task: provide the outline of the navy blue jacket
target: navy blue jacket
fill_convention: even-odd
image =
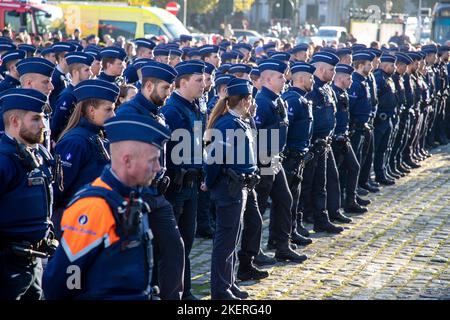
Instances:
[[[113,83],[117,83],[116,82],[118,78],[119,77],[114,76],[110,76],[105,73],[103,71],[99,74],[98,79]]]
[[[78,125],[65,134],[55,146],[55,154],[59,154],[63,162],[62,164],[64,176],[64,191],[62,192],[57,188],[54,189],[55,193],[55,208],[62,207],[66,205],[74,194],[84,185],[91,182],[100,175],[105,165],[111,162],[104,153],[105,151],[109,156],[109,142],[101,137],[101,127],[95,125],[90,122],[83,116]]]
[[[315,76],[314,79],[314,85],[312,91],[306,95],[306,98],[311,100],[313,107],[313,140],[320,138],[320,139],[324,139],[332,135],[335,124],[336,98],[330,85],[324,82]]]
[[[286,102],[288,106],[288,116],[289,124],[287,138],[286,149],[302,152],[307,152],[310,146],[312,135],[312,125],[313,121],[312,106],[312,101],[305,98],[306,92],[296,87],[290,87],[286,92],[282,94],[282,97]]]
[[[396,114],[397,110],[397,105],[398,105],[396,93],[395,88],[395,84],[391,76],[385,72],[381,69],[377,69],[374,73],[375,76],[379,99],[378,114],[384,113],[390,117]]]
[[[14,88],[20,87],[20,81],[14,78],[9,75],[6,75],[4,79],[0,83],[0,93],[9,89]]]
[[[262,129],[267,130],[267,144],[258,143],[258,148],[262,148],[264,149],[259,151],[270,157],[277,155],[282,152],[286,144],[288,124],[287,109],[283,100],[274,92],[263,86],[261,90],[257,94],[255,99],[257,107],[255,117],[255,121],[258,131]],[[273,145],[278,148],[272,150],[272,144],[271,140],[272,136],[276,137],[273,133],[277,134],[279,138],[278,145]],[[258,134],[258,139],[260,139],[262,135]]]
[[[245,173],[254,173],[257,169],[256,146],[255,148],[256,140],[254,138],[251,126],[249,122],[242,119],[233,114],[228,112],[217,119],[213,128],[220,131],[223,136],[214,138],[206,151],[211,150],[211,157],[217,157],[220,155],[216,151],[221,149],[221,156],[220,163],[204,163],[204,170],[206,175],[205,182],[208,188],[211,188],[216,182],[220,174],[222,169],[231,168],[238,174]],[[245,139],[238,139],[233,137],[243,137],[245,132]],[[235,136],[230,135],[231,129]],[[235,155],[231,160],[230,155]]]
[[[49,96],[49,102],[54,112],[56,105],[57,100],[62,92],[67,86],[68,85],[68,81],[65,74],[64,74],[57,68],[54,69],[51,79],[51,82],[54,88],[51,92]]]
[[[174,170],[181,167],[185,169],[193,168],[198,169],[202,168],[203,157],[202,153],[203,139],[203,119],[199,107],[195,102],[190,102],[184,98],[176,91],[174,91],[167,101],[165,105],[161,110],[165,118],[167,124],[172,132],[178,129],[185,129],[189,134],[190,143],[191,147],[190,154],[185,154],[185,149],[180,152],[181,163],[173,163],[173,157],[171,154],[172,150],[179,142],[184,141],[184,138],[179,139],[179,141],[169,141],[167,145],[167,170]]]
[[[337,98],[336,111],[335,118],[336,116],[336,124],[334,132],[334,135],[338,136],[347,134],[349,129],[349,99],[347,91],[340,88],[332,84],[333,91],[335,92]]]
[[[0,239],[11,241],[27,241],[35,243],[43,239],[47,234],[49,225],[48,218],[51,213],[52,200],[51,184],[52,179],[51,162],[53,159],[43,147],[39,147],[33,152],[39,160],[39,166],[34,170],[26,167],[23,162],[19,159],[16,144],[6,133],[0,140],[0,233]]]
[[[349,108],[350,114],[350,121],[353,123],[363,124],[368,122],[371,115],[373,111],[372,106],[372,102],[371,98],[370,89],[365,77],[356,72],[355,71],[352,75],[353,82],[352,85],[348,91],[350,104]]]
[[[406,104],[406,102],[405,89],[403,76],[396,72],[392,75],[393,82],[394,81],[396,92],[397,104],[399,108],[405,108]]]
[[[51,118],[51,129],[52,139],[56,140],[67,125],[69,119],[76,105],[76,99],[73,93],[74,86],[70,83],[62,92],[56,102],[55,107],[53,111],[53,115]]]

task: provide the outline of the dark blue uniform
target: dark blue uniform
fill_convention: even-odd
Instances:
[[[56,142],[59,136],[67,125],[69,119],[76,105],[76,99],[73,93],[74,86],[70,83],[61,93],[57,100],[55,104],[55,108],[53,112],[53,116],[51,118],[51,129],[52,139]]]
[[[60,236],[60,228],[59,230],[61,215],[63,210],[74,194],[86,184],[91,182],[100,175],[105,165],[110,162],[109,151],[109,142],[103,137],[102,128],[92,123],[83,116],[78,125],[65,134],[55,147],[55,154],[61,155],[64,177],[64,191],[55,188],[55,213],[53,217],[58,237]]]
[[[209,191],[205,191],[199,190],[198,200],[197,215],[197,223],[196,234],[200,236],[212,237],[214,221],[213,216],[211,212],[211,206],[210,195]],[[208,115],[209,92],[205,92],[198,102],[199,108],[204,128],[206,128]]]
[[[388,145],[392,131],[392,124],[391,120],[397,112],[397,99],[395,89],[395,85],[392,77],[381,69],[377,69],[374,73],[378,90],[379,101],[379,105],[374,123],[375,128],[374,133],[375,146],[374,155],[374,169],[377,180],[386,178],[387,168]]]
[[[359,181],[360,185],[366,185],[370,180],[370,174],[374,158],[374,127],[373,125],[377,110],[378,106],[377,85],[373,74],[372,72],[368,75],[366,80],[369,88],[370,94],[370,98],[372,107],[368,124],[370,130],[364,131],[363,145],[361,150],[365,161],[361,163],[361,168],[359,177]]]
[[[305,165],[305,157],[310,148],[312,133],[313,114],[312,113],[312,102],[305,98],[306,92],[301,89],[294,87],[290,87],[282,96],[288,106],[288,115],[289,125],[283,163],[288,183],[293,197],[292,214],[292,234],[299,233],[304,236],[309,235],[303,224],[303,215],[302,208],[299,208],[299,200],[301,189],[301,182],[303,174],[303,170]]]
[[[53,157],[41,146],[26,152],[35,157],[36,164],[19,158],[19,153],[22,158],[24,153],[18,152],[17,144],[6,134],[1,139],[0,148],[0,206],[0,299],[40,299],[42,294],[41,285],[42,267],[40,258],[29,257],[12,247],[17,245],[23,249],[32,249],[36,251],[44,252],[43,243],[48,236],[52,202],[52,173]]]
[[[315,76],[313,90],[305,97],[313,102],[313,118],[312,149],[314,153],[314,158],[307,163],[304,171],[301,194],[301,202],[304,208],[304,214],[308,221],[313,220],[316,232],[322,226],[330,223],[326,207],[327,203],[326,178],[327,168],[327,157],[330,150],[330,140],[335,124],[335,114],[336,108],[334,94],[330,85],[324,82]]]
[[[184,265],[184,251],[183,242],[176,222],[172,205],[168,202],[164,196],[158,193],[155,187],[150,187],[145,189],[144,193],[150,194],[154,200],[154,205],[152,208],[152,214],[149,215],[150,227],[154,235],[154,259],[156,267],[153,271],[152,285],[159,285],[161,298],[166,299],[175,300],[180,299],[180,293],[182,289]],[[141,115],[151,117],[164,124],[164,118],[160,112],[160,108],[144,97],[139,91],[133,99],[123,104],[117,111],[117,115]],[[163,159],[166,155],[162,154]]]
[[[69,82],[64,73],[60,71],[61,70],[57,67],[56,67],[53,73],[51,78],[51,82],[54,88],[51,92],[49,96],[49,103],[54,111],[56,107],[56,103],[60,95],[67,86]]]
[[[191,146],[191,154],[184,154],[185,150],[180,152],[182,159],[180,164],[175,164],[171,151],[179,141],[170,141],[167,145],[167,164],[167,173],[171,180],[167,194],[167,198],[173,207],[175,216],[185,247],[185,262],[184,285],[183,297],[188,297],[191,293],[191,275],[189,255],[194,241],[199,183],[201,178],[202,170],[202,143],[203,131],[201,127],[202,120],[199,108],[196,104],[188,101],[175,91],[167,101],[165,106],[161,110],[172,133],[177,129],[186,129],[190,134],[188,140]]]
[[[107,75],[106,73],[102,71],[97,78],[98,79],[113,83],[116,83],[119,77]]]
[[[20,82],[19,80],[14,78],[9,75],[6,75],[4,79],[0,82],[0,93],[9,89],[14,88],[20,87]]]
[[[233,181],[233,174],[229,174],[227,170],[231,170],[235,174],[244,176],[246,181],[250,181],[254,176],[257,169],[253,134],[249,123],[241,119],[231,111],[218,119],[213,127],[222,133],[222,139],[214,141],[212,146],[223,151],[223,164],[218,163],[205,165],[205,182],[211,194],[211,200],[216,204],[216,230],[214,236],[211,267],[211,293],[212,299],[226,299],[231,296],[235,285],[236,248],[238,244],[242,226],[241,221],[246,208],[247,194],[254,191],[247,189],[248,182]],[[237,139],[239,145],[230,144],[227,138],[227,130],[240,131],[245,133],[246,139]],[[244,152],[244,161],[238,161],[239,154],[238,149]],[[233,152],[235,156],[233,161],[227,161],[227,155]],[[232,192],[229,187],[235,183],[237,184]],[[216,156],[215,149],[211,155]]]
[[[270,212],[269,243],[273,242],[278,249],[288,246],[292,225],[291,209],[293,200],[288,186],[285,173],[280,161],[274,165],[274,169],[270,168],[270,162],[275,161],[284,148],[286,143],[288,124],[287,111],[284,101],[275,93],[263,86],[256,96],[257,111],[256,109],[255,123],[258,129],[258,139],[261,139],[261,129],[267,129],[267,137],[266,141],[257,144],[260,148],[258,153],[262,176],[261,181],[256,188],[258,196],[258,204],[261,214],[265,213],[268,197],[270,196],[272,200]],[[272,131],[277,133],[279,140],[274,143],[279,149],[272,150]],[[261,156],[268,157],[262,160]],[[264,170],[273,172],[263,172]]]
[[[407,103],[406,100],[404,80],[403,76],[402,76],[396,72],[392,76],[396,90],[396,97],[398,105],[398,131],[393,144],[391,156],[389,160],[391,168],[394,168],[398,171],[403,172],[405,171],[402,165],[403,160],[402,155],[405,145],[407,138],[407,134],[409,130],[409,113],[406,107]]]
[[[360,167],[349,139],[349,97],[347,91],[338,87],[333,84],[332,87],[337,99],[336,102],[336,125],[334,131],[332,147],[334,156],[336,160],[339,172],[339,177],[341,190],[345,190],[345,201],[347,205],[356,203],[356,189]]]
[[[357,157],[359,163],[362,164],[366,161],[366,157],[372,157],[372,155],[368,155],[369,151],[368,149],[363,151],[365,136],[369,137],[373,134],[369,132],[373,129],[369,124],[373,110],[370,89],[365,77],[355,71],[352,75],[353,82],[352,85],[348,91],[349,98],[350,127],[352,132],[351,139],[352,147]],[[363,184],[361,180],[359,184]]]

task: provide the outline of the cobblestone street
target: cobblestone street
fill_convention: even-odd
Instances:
[[[342,234],[335,236],[312,232],[313,244],[297,250],[308,255],[309,259],[302,264],[279,264],[267,269],[271,276],[259,282],[240,282],[241,287],[250,293],[250,299],[284,299],[288,300],[311,299],[450,299],[450,268],[449,264],[450,250],[450,146],[432,150],[433,156],[422,163],[422,167],[397,181],[396,186],[384,187],[379,193],[370,195],[372,203],[369,207],[369,212],[363,215],[352,215],[353,223],[345,226],[346,230]],[[196,239],[191,255],[194,293],[203,299],[209,299],[210,263],[212,240]],[[268,230],[268,216],[266,212],[264,224],[263,250],[267,242]],[[312,225],[306,225],[308,229],[312,231]]]

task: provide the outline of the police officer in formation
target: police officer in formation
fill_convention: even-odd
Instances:
[[[105,136],[103,130],[104,122],[115,115],[114,110],[114,104],[117,99],[119,92],[119,88],[114,84],[101,80],[94,79],[82,81],[73,88],[73,93],[77,104],[63,132],[55,147],[54,153],[61,156],[64,176],[63,190],[55,189],[55,207],[54,222],[56,226],[60,225],[61,213],[75,193],[84,185],[93,181],[102,171],[104,166],[110,162],[108,141]],[[60,237],[60,230],[57,226],[58,233],[56,234]]]
[[[214,137],[210,144],[212,161],[207,158],[205,173],[205,185],[204,190],[210,190],[211,198],[216,206],[216,226],[213,244],[211,268],[211,299],[234,300],[248,297],[248,293],[244,292],[236,285],[235,272],[237,257],[236,253],[242,227],[241,223],[246,208],[247,194],[255,191],[253,189],[259,179],[256,173],[257,169],[257,162],[255,140],[253,136],[252,129],[248,121],[250,105],[254,103],[251,94],[252,88],[249,81],[236,78],[230,81],[227,86],[228,97],[220,100],[215,107],[208,124],[208,129],[214,129],[222,136]],[[238,145],[233,145],[231,137],[238,134],[245,134],[245,139],[238,140]],[[239,150],[244,150],[244,154],[240,155],[232,151]],[[238,157],[243,157],[240,162]]]
[[[333,135],[332,149],[336,162],[339,174],[340,192],[343,193],[339,196],[344,200],[344,210],[348,213],[366,213],[368,209],[360,205],[357,200],[357,195],[356,191],[358,183],[358,178],[360,170],[360,165],[350,142],[350,136],[349,125],[350,121],[349,110],[349,96],[347,91],[350,87],[352,83],[352,75],[355,69],[349,65],[339,63],[336,66],[336,74],[333,81],[332,88],[336,96],[336,111],[335,116],[336,120],[336,124]],[[329,218],[346,223],[352,220],[340,212],[335,212],[335,216]]]
[[[202,96],[204,89],[204,75],[205,63],[199,60],[194,60],[179,63],[176,67],[177,76],[175,80],[175,89],[161,110],[174,137],[180,128],[189,133],[189,137],[184,137],[189,141],[191,152],[185,154],[185,150],[176,150],[177,141],[170,141],[167,146],[167,173],[171,181],[167,194],[167,200],[172,204],[176,220],[184,243],[185,255],[183,299],[195,299],[191,291],[191,273],[189,256],[194,240],[197,208],[198,192],[200,186],[203,160],[202,145],[204,128],[200,109],[197,100]],[[178,141],[181,136],[177,135]]]
[[[266,59],[258,65],[261,76],[262,87],[255,99],[257,107],[255,121],[258,132],[258,139],[266,139],[259,143],[258,158],[259,165],[261,172],[261,181],[256,187],[258,198],[258,206],[261,212],[265,212],[269,195],[272,201],[270,208],[270,219],[268,247],[275,249],[275,258],[282,261],[303,262],[307,256],[298,254],[291,246],[292,217],[291,210],[293,200],[282,164],[280,153],[284,150],[286,144],[288,124],[287,109],[285,103],[280,96],[286,80],[284,74],[287,68],[286,63],[273,59]]]
[[[1,139],[0,148],[0,250],[0,298],[9,300],[22,299],[34,300],[42,298],[42,259],[52,254],[55,248],[54,236],[50,219],[52,212],[52,183],[60,178],[56,176],[57,170],[53,170],[57,165],[51,155],[42,145],[44,141],[44,112],[47,102],[47,97],[39,91],[33,89],[13,88],[1,93],[0,101],[5,132]]]
[[[392,185],[430,155],[426,148],[447,143],[450,133],[447,127],[449,103],[448,46],[424,45],[419,51],[410,46],[369,48],[357,43],[350,48],[323,48],[311,57],[312,47],[300,43],[288,52],[279,52],[273,42],[253,51],[250,45],[225,40],[216,45],[190,47],[191,36],[181,35],[179,43],[158,44],[146,38],[134,39],[138,52],[125,69],[126,52],[120,47],[82,46],[76,41],[59,42],[40,51],[30,45],[17,46],[7,39],[0,39],[1,69],[4,79],[0,84],[0,106],[5,132],[0,143],[0,297],[8,299],[42,299],[42,260],[53,255],[44,272],[44,294],[47,299],[153,299],[192,299],[190,254],[196,232],[201,236],[214,237],[211,270],[211,298],[216,299],[247,299],[249,294],[239,288],[237,281],[260,280],[270,275],[257,267],[274,265],[276,261],[303,262],[308,258],[296,250],[312,242],[305,222],[313,223],[314,232],[340,233],[345,229],[336,223],[352,223],[352,218],[344,214],[364,214],[370,201],[361,196],[380,191],[380,185]],[[119,88],[124,83],[136,85],[140,91],[114,114]],[[268,250],[275,250],[274,257],[261,249],[262,217],[270,206]],[[378,184],[371,179],[372,165]]]
[[[151,205],[152,213],[149,217],[150,227],[154,235],[153,246],[155,267],[153,271],[152,285],[159,285],[161,299],[180,299],[180,295],[183,291],[184,244],[179,231],[172,206],[164,196],[167,187],[165,178],[159,174],[153,181],[152,185],[145,189],[143,193],[145,199],[152,198]],[[177,75],[177,70],[166,64],[153,61],[145,64],[140,69],[142,85],[139,91],[133,99],[123,104],[117,112],[117,116],[136,115],[150,117],[162,125],[167,127],[164,117],[160,110],[170,93],[170,87]],[[162,149],[160,163],[164,171],[167,154]],[[147,58],[140,58],[139,61]]]
[[[45,294],[48,299],[101,299],[144,300],[151,299],[155,292],[151,285],[152,255],[151,244],[152,234],[149,228],[148,217],[152,212],[142,199],[141,191],[150,184],[161,168],[159,162],[161,151],[164,147],[164,142],[170,138],[170,131],[150,117],[134,115],[114,117],[105,123],[105,128],[111,144],[111,165],[106,166],[99,177],[89,185],[83,187],[71,201],[64,213],[62,223],[64,231],[61,243],[46,269],[43,280]]]
[[[81,52],[70,52],[65,55],[66,63],[67,63],[71,81],[61,93],[57,99],[53,113],[52,119],[51,130],[53,138],[56,142],[61,133],[67,125],[70,116],[74,110],[77,101],[73,92],[75,87],[82,81],[90,79],[92,75],[91,68],[90,67],[94,60],[93,56],[87,53]]]
[[[292,76],[292,85],[287,91],[283,93],[282,98],[287,102],[287,112],[289,123],[286,144],[283,154],[283,166],[285,170],[288,184],[293,198],[293,202],[291,210],[292,218],[291,237],[291,241],[298,245],[306,245],[312,243],[311,239],[304,238],[309,236],[309,231],[303,226],[303,213],[298,206],[301,189],[301,184],[303,176],[303,170],[307,162],[311,160],[313,156],[310,152],[312,132],[312,124],[313,120],[312,109],[312,102],[304,96],[311,91],[314,83],[314,77],[315,67],[309,63],[303,62],[296,62],[290,68]]]

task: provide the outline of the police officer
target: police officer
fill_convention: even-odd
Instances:
[[[55,213],[53,219],[59,235],[59,225],[60,215],[74,194],[84,185],[93,181],[101,172],[104,166],[110,162],[109,145],[103,133],[103,124],[109,118],[115,115],[114,110],[114,104],[119,94],[119,89],[115,84],[96,79],[82,81],[74,87],[73,91],[77,104],[70,118],[67,126],[62,133],[55,147],[55,154],[60,155],[63,162],[64,184],[64,191],[55,188]]]
[[[226,86],[227,84],[234,76],[227,74],[218,74],[216,73],[214,81],[214,87],[215,95],[208,101],[207,106],[207,111],[208,115],[210,114],[218,101],[226,97]]]
[[[249,80],[233,79],[227,85],[228,96],[224,99],[220,100],[211,115],[211,119],[208,124],[208,129],[215,129],[220,132],[221,137],[215,137],[210,147],[214,150],[210,153],[211,159],[207,159],[205,167],[205,186],[211,193],[211,199],[216,203],[216,228],[213,245],[211,268],[211,299],[236,300],[248,297],[247,293],[241,291],[235,284],[236,249],[241,231],[241,222],[246,207],[247,193],[254,192],[253,188],[260,178],[256,175],[257,167],[254,137],[250,126],[246,119],[250,116],[249,109],[253,101],[251,94],[252,89]],[[237,138],[237,145],[230,143],[230,129],[236,136],[237,132],[242,133],[241,138]],[[229,154],[235,154],[231,160]]]
[[[295,62],[301,62],[299,61],[305,62],[309,60],[309,45],[306,43],[301,43],[292,48],[291,53],[291,60]]]
[[[154,60],[161,63],[168,64],[170,63],[169,58],[169,50],[167,46],[163,44],[159,44],[153,49]]]
[[[305,95],[312,90],[315,68],[313,65],[305,62],[298,62],[291,65],[292,85],[286,92],[282,94],[282,98],[286,101],[288,108],[288,115],[289,125],[287,137],[286,147],[283,153],[283,165],[290,191],[293,197],[293,203],[291,211],[292,215],[292,222],[291,241],[298,245],[304,245],[312,243],[311,239],[304,238],[309,236],[309,231],[303,226],[303,215],[302,208],[299,208],[299,202],[301,183],[303,176],[303,170],[309,157],[313,156],[312,153],[308,153],[310,148],[312,132],[312,102],[306,99]]]
[[[159,162],[160,154],[165,142],[170,136],[169,130],[150,117],[129,115],[114,117],[105,123],[105,129],[111,144],[111,162],[94,182],[80,190],[65,210],[62,222],[63,228],[62,244],[47,266],[43,280],[44,292],[47,299],[130,299],[135,300],[150,299],[154,293],[150,285],[151,273],[153,267],[151,251],[151,233],[149,229],[147,217],[150,211],[140,196],[141,188],[148,186],[161,168]],[[73,286],[69,286],[71,279],[79,279],[75,280]]]
[[[255,67],[253,67],[251,72],[249,76],[253,86],[253,90],[252,95],[254,97],[256,97],[257,92],[261,89],[260,74],[259,69]]]
[[[51,125],[52,137],[54,141],[57,141],[59,136],[66,126],[70,116],[74,109],[77,102],[73,93],[74,87],[78,85],[82,81],[90,79],[92,75],[90,66],[94,60],[93,56],[87,53],[79,52],[70,52],[65,55],[66,61],[70,75],[70,82],[66,88],[62,91],[55,104],[55,109],[51,121]]]
[[[370,130],[366,130],[364,133],[364,143],[362,153],[366,156],[364,162],[361,163],[361,168],[358,182],[359,182],[361,188],[358,188],[358,193],[365,195],[362,192],[366,193],[371,192],[378,192],[380,184],[377,182],[371,179],[370,175],[374,158],[374,125],[373,125],[378,106],[378,91],[374,75],[372,71],[378,69],[380,62],[381,50],[374,48],[370,48],[365,51],[372,55],[372,70],[367,77],[367,82],[369,89],[372,108],[368,124]]]
[[[22,43],[18,45],[18,49],[26,52],[26,58],[30,58],[34,56],[37,50],[36,46],[29,44]]]
[[[15,88],[5,91],[0,97],[0,102],[3,112],[3,121],[5,125],[5,133],[1,139],[0,150],[0,212],[0,299],[40,299],[42,295],[41,283],[42,271],[41,258],[45,258],[52,254],[57,244],[51,241],[52,237],[50,217],[52,213],[52,181],[58,177],[52,175],[52,168],[56,166],[54,160],[42,145],[44,137],[44,115],[43,111],[47,102],[47,97],[39,91],[32,89]]]
[[[349,213],[364,213],[368,211],[367,208],[360,206],[356,199],[356,189],[358,182],[358,178],[360,167],[350,141],[349,124],[349,99],[347,91],[350,87],[352,83],[352,76],[354,68],[349,65],[343,64],[336,64],[336,74],[333,81],[332,88],[336,96],[336,124],[333,136],[332,148],[339,172],[339,176],[340,189],[345,195],[344,210]],[[330,220],[335,220],[341,222],[348,223],[352,220],[338,211],[335,212],[329,212]],[[330,177],[327,174],[327,179]]]
[[[53,86],[51,82],[51,76],[56,66],[51,62],[43,58],[35,57],[24,59],[18,62],[16,66],[20,76],[20,82],[22,88],[34,89],[39,91],[48,97],[53,89]],[[44,142],[44,146],[49,150],[51,150],[50,129],[50,123],[51,109],[47,108],[44,112],[45,114],[45,118],[44,122],[46,127]]]
[[[281,261],[290,261],[300,263],[308,258],[304,255],[297,254],[290,246],[290,239],[292,224],[291,208],[292,204],[292,197],[281,162],[281,155],[286,143],[288,124],[287,112],[285,104],[280,95],[286,80],[284,76],[287,66],[284,62],[273,59],[266,59],[258,65],[261,74],[262,88],[255,97],[257,107],[255,121],[258,131],[259,146],[258,159],[261,172],[261,183],[257,185],[256,189],[258,196],[258,206],[262,215],[266,211],[268,197],[271,197],[270,219],[268,248],[275,248],[275,258]],[[272,141],[273,138],[278,138],[278,141]]]
[[[407,134],[409,130],[409,111],[406,107],[407,103],[405,94],[404,75],[408,67],[413,61],[407,54],[400,52],[396,54],[396,70],[392,76],[396,89],[396,96],[398,103],[398,132],[393,144],[391,158],[389,159],[391,168],[394,168],[401,173],[406,174],[411,172],[403,164],[403,158],[402,156],[406,140],[408,139]]]
[[[152,213],[149,217],[150,225],[152,231],[154,235],[154,252],[155,266],[152,283],[159,286],[160,290],[160,295],[162,299],[180,299],[180,294],[183,290],[184,252],[183,244],[171,204],[166,199],[162,193],[163,191],[157,186],[163,186],[166,180],[160,175],[154,179],[154,183],[143,192],[145,199],[148,193],[152,200]],[[152,61],[145,64],[139,69],[142,77],[142,86],[140,90],[133,99],[128,102],[123,104],[117,112],[118,116],[135,114],[153,118],[153,119],[166,126],[164,118],[160,110],[170,93],[170,87],[177,74],[176,70],[168,65]],[[161,165],[165,167],[165,152],[161,153]],[[146,59],[142,58],[137,61]]]
[[[363,164],[367,156],[372,157],[372,155],[363,153],[363,150],[369,153],[369,148],[364,148],[364,143],[371,143],[365,139],[366,135],[370,139],[371,133],[367,132],[372,130],[371,126],[369,122],[371,118],[372,110],[372,104],[370,90],[369,86],[367,82],[367,78],[372,69],[372,63],[374,56],[368,52],[364,51],[358,51],[353,54],[353,65],[355,70],[352,75],[353,83],[348,91],[349,97],[350,131],[352,131],[351,140],[352,147],[361,166]],[[359,181],[359,187],[375,192],[376,190],[368,183],[364,184]]]
[[[101,68],[101,63],[100,48],[94,45],[90,45],[85,48],[84,52],[91,55],[94,59],[91,65],[92,78],[96,78],[99,76]]]
[[[190,47],[190,43],[193,39],[192,36],[188,35],[186,35],[182,34],[181,36],[180,34],[180,48]]]
[[[202,61],[193,60],[179,63],[176,67],[177,75],[175,82],[175,90],[161,110],[166,118],[166,122],[173,133],[189,134],[183,141],[190,146],[177,151],[178,160],[171,153],[178,141],[170,141],[167,146],[167,154],[171,156],[167,157],[167,173],[171,181],[166,197],[173,206],[175,216],[185,247],[185,266],[183,299],[196,299],[191,292],[191,275],[189,255],[194,241],[199,184],[201,180],[202,168],[202,141],[203,133],[201,112],[195,100],[202,96],[204,89],[204,70],[205,66]],[[179,135],[173,139],[180,139]]]
[[[124,78],[126,83],[128,84],[136,82],[138,77],[136,69],[134,63],[135,62],[143,58],[148,59],[153,59],[153,50],[157,44],[150,39],[142,38],[138,38],[134,40],[136,47],[136,55],[133,59],[133,63],[127,66],[123,73]]]
[[[168,46],[169,52],[169,65],[173,67],[174,67],[183,60],[182,59],[183,52],[179,47],[178,45],[174,45],[172,46]]]
[[[374,123],[375,128],[374,133],[374,170],[376,178],[376,181],[382,184],[395,184],[392,180],[388,181],[386,175],[387,162],[388,150],[388,145],[392,131],[392,125],[391,118],[397,113],[397,103],[395,85],[391,75],[395,72],[395,67],[396,57],[388,54],[383,54],[380,59],[381,61],[380,68],[375,71],[374,73],[378,90],[379,104],[376,117]]]
[[[208,191],[199,190],[198,198],[197,217],[196,237],[212,238],[213,234],[213,224],[214,226],[213,218],[210,212],[211,203],[210,199],[210,195]],[[202,117],[203,127],[206,127],[207,123],[208,113],[207,106],[210,92],[212,91],[212,77],[215,70],[215,66],[209,62],[205,62],[205,70],[204,74],[205,84],[204,93],[198,100],[199,109]]]
[[[54,72],[53,72],[51,81],[54,88],[51,93],[49,98],[50,105],[54,111],[57,99],[62,91],[66,88],[69,82],[66,75],[69,71],[67,63],[65,59],[65,54],[69,52],[75,52],[77,47],[73,44],[66,42],[58,42],[52,46],[55,56],[57,63],[57,65]]]
[[[56,65],[56,59],[55,52],[52,46],[48,46],[50,47],[43,48],[40,52],[40,56],[43,58]]]
[[[102,49],[99,53],[101,58],[101,62],[102,70],[98,77],[98,79],[117,84],[122,82],[123,80],[121,77],[125,67],[124,61],[127,56],[125,50],[119,47],[111,46]]]
[[[407,52],[408,56],[414,61],[408,66],[406,73],[404,75],[404,80],[406,103],[406,108],[409,114],[409,122],[410,124],[408,133],[403,150],[404,150],[402,156],[404,163],[408,169],[413,168],[417,168],[421,166],[412,159],[412,146],[417,128],[417,122],[415,112],[415,106],[418,101],[418,97],[416,95],[416,87],[415,74],[418,68],[419,62],[421,59],[421,55],[417,52]]]
[[[12,50],[2,55],[1,58],[2,63],[0,67],[2,72],[6,72],[4,79],[0,83],[0,93],[9,89],[19,87],[20,85],[19,77],[20,77],[16,67],[17,62],[25,58],[26,53],[22,50]]]
[[[326,180],[327,164],[327,157],[330,150],[331,137],[335,124],[335,115],[336,107],[332,89],[329,83],[331,82],[335,74],[335,67],[339,60],[337,56],[332,53],[326,52],[319,52],[314,55],[312,59],[312,63],[316,68],[315,73],[313,90],[306,97],[312,101],[313,107],[313,118],[312,149],[314,153],[313,159],[306,164],[303,176],[301,195],[301,199],[304,209],[304,215],[314,222],[314,231],[319,232],[324,232],[336,234],[342,232],[344,229],[331,223],[328,214],[326,207],[327,203]]]
[[[221,61],[221,59],[219,53],[220,48],[216,45],[204,45],[199,49],[202,61],[212,64],[216,68],[220,67]]]

